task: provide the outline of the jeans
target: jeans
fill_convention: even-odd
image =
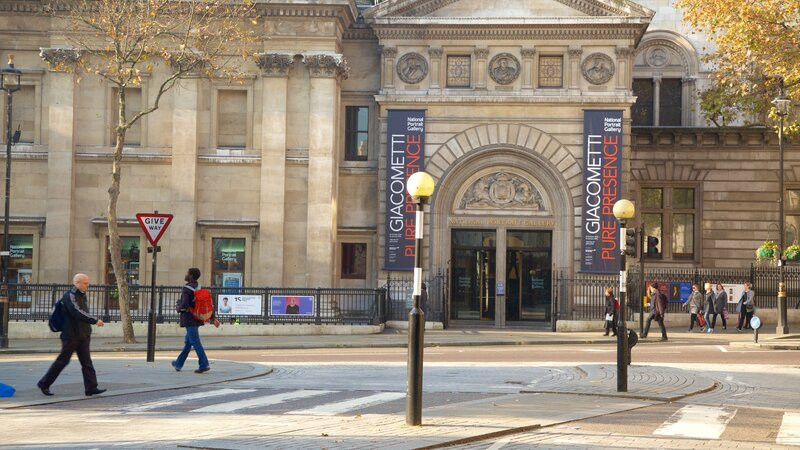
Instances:
[[[182,368],[189,354],[193,346],[198,357],[199,363],[199,368],[203,369],[209,367],[209,362],[202,345],[199,335],[199,326],[187,326],[186,329],[185,344],[183,349],[175,361],[175,366],[178,370]]]
[[[706,312],[705,315],[705,319],[708,327],[712,329],[715,328],[718,314],[716,313]]]

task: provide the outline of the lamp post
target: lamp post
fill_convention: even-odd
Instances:
[[[625,251],[626,247],[626,221],[634,217],[635,211],[633,203],[625,199],[620,199],[613,205],[613,214],[620,223],[620,258],[619,297],[620,307],[617,326],[617,392],[627,392],[628,376],[627,370],[628,362],[628,333],[626,327],[627,304],[626,297],[626,255]]]
[[[12,128],[12,94],[20,89],[22,71],[14,67],[13,59],[15,55],[9,55],[8,65],[0,69],[0,90],[6,92],[7,113],[6,136],[6,159],[5,194],[3,240],[1,256],[2,276],[0,291],[0,348],[8,348],[8,343],[9,293],[8,288],[8,261],[10,253],[9,242],[10,198]]]
[[[413,306],[409,314],[408,339],[407,387],[406,400],[406,424],[414,426],[421,426],[423,374],[424,331],[425,317],[424,313],[420,308],[420,302],[422,278],[422,250],[424,218],[424,205],[434,191],[435,183],[432,177],[424,172],[417,172],[407,179],[407,190],[416,205],[415,238]]]
[[[779,96],[772,102],[776,110],[776,114],[780,117],[778,137],[779,143],[779,249],[780,253],[779,266],[778,309],[778,317],[776,329],[776,335],[789,334],[787,316],[787,302],[785,286],[784,267],[785,263],[784,254],[784,241],[785,227],[784,204],[784,139],[783,137],[785,117],[789,115],[791,106],[791,101],[785,97],[784,88],[784,82],[781,78]]]

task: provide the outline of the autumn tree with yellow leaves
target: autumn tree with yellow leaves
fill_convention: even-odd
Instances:
[[[51,0],[46,8],[52,19],[54,32],[63,32],[64,39],[72,46],[70,55],[50,59],[54,69],[75,72],[79,77],[98,76],[114,87],[117,120],[113,132],[115,138],[107,214],[110,249],[113,271],[116,277],[124,342],[135,342],[128,301],[129,297],[126,272],[122,262],[121,243],[117,225],[117,206],[121,184],[121,169],[127,132],[143,117],[156,111],[167,93],[183,78],[200,76],[209,78],[235,80],[241,77],[240,65],[253,52],[256,39],[257,14],[253,0]],[[139,87],[146,78],[153,96],[141,99],[140,111],[130,111],[126,102],[126,90]]]

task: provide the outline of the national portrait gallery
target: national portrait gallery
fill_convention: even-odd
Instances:
[[[549,317],[553,273],[614,272],[620,236],[610,208],[620,197],[632,200],[637,208],[632,226],[645,226],[647,265],[665,268],[747,268],[754,261],[754,250],[766,239],[777,239],[779,218],[778,138],[770,128],[711,127],[699,112],[699,97],[711,70],[702,60],[705,35],[686,32],[680,14],[664,0],[391,0],[376,3],[350,0],[257,1],[262,51],[246,62],[249,77],[239,83],[200,78],[185,78],[164,96],[158,109],[129,130],[124,154],[119,219],[128,282],[149,285],[152,256],[134,215],[154,211],[175,215],[160,244],[158,284],[181,284],[187,267],[200,267],[207,286],[380,287],[388,277],[409,277],[413,265],[414,209],[404,189],[407,176],[424,169],[437,183],[425,216],[423,262],[426,273],[447,276],[446,313],[453,320],[494,320],[496,285],[504,285],[508,321],[536,321]],[[11,282],[64,283],[81,270],[98,283],[115,283],[109,251],[106,213],[115,127],[115,88],[97,77],[60,72],[56,64],[75,53],[37,0],[0,1],[0,58],[15,54],[15,66],[23,71],[21,89],[13,96],[13,129],[21,132],[13,147],[10,231]],[[800,151],[786,147],[786,242],[796,241],[800,217]],[[128,107],[135,112],[153,101],[153,84],[164,76],[156,71],[127,91]]]

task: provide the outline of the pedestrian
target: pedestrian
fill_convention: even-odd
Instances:
[[[722,321],[723,326],[723,330],[727,330],[728,308],[728,297],[726,291],[720,283],[717,283],[716,287],[715,298],[715,311],[719,314]]]
[[[667,306],[667,300],[666,295],[660,292],[658,283],[654,283],[650,285],[649,295],[650,313],[647,320],[642,338],[647,338],[652,321],[655,320],[660,325],[662,336],[660,340],[664,342],[668,340],[666,328],[664,322]]]
[[[194,305],[195,299],[194,292],[200,288],[198,281],[201,275],[199,268],[189,268],[185,277],[186,283],[181,292],[181,299],[179,307],[180,311],[180,327],[186,329],[184,347],[176,360],[172,361],[172,365],[177,372],[181,370],[192,348],[194,348],[199,361],[199,368],[195,370],[195,373],[203,373],[210,370],[210,365],[199,337],[199,327],[204,325],[203,321],[195,319],[189,309]],[[212,311],[211,318],[215,327],[219,328],[220,324]]]
[[[703,295],[699,292],[699,288],[697,284],[692,284],[692,291],[687,301],[683,304],[683,308],[688,310],[690,314],[690,324],[687,332],[692,332],[696,320],[702,332],[702,327],[697,319],[698,312],[701,312],[703,300]]]
[[[618,316],[617,311],[617,301],[613,294],[613,290],[611,287],[607,287],[604,294],[605,298],[604,324],[605,332],[603,336],[609,336],[609,330],[613,332],[613,336],[617,336],[617,320]]]
[[[427,286],[425,282],[421,283],[420,307],[420,308],[427,316],[428,310],[428,297]]]
[[[89,314],[86,296],[90,283],[89,277],[81,272],[73,276],[73,287],[63,295],[60,301],[64,319],[63,328],[60,336],[62,345],[60,353],[45,375],[40,379],[37,385],[43,394],[47,396],[54,395],[49,389],[64,368],[68,365],[73,353],[77,353],[82,370],[85,395],[89,396],[103,393],[107,389],[99,389],[95,371],[90,354],[91,325],[104,326],[104,322]]]
[[[754,291],[752,291],[752,285],[748,280],[744,285],[744,291],[737,305],[737,311],[739,314],[739,318],[737,326],[737,330],[741,333],[743,325],[745,329],[751,329],[750,322],[754,313]]]
[[[716,325],[716,320],[718,315],[718,311],[716,307],[716,299],[710,283],[706,282],[705,285],[704,304],[703,308],[705,312],[705,318],[707,329],[707,333],[713,333]]]

